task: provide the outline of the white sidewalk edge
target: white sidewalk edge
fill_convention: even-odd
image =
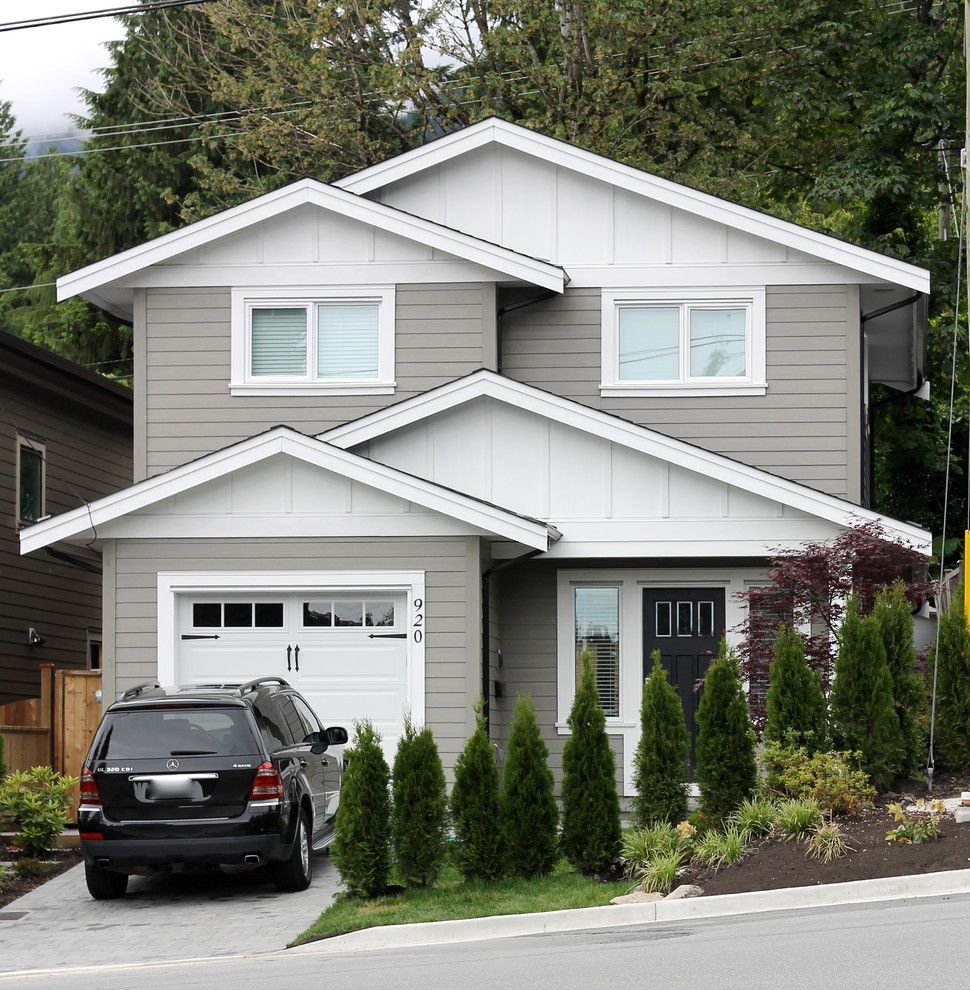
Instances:
[[[970,869],[743,893],[658,901],[653,903],[609,906],[469,919],[376,927],[303,944],[287,951],[321,954],[404,948],[496,939],[519,936],[633,926],[661,922],[698,919],[912,898],[970,893]]]

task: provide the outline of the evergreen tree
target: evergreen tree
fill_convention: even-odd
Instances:
[[[924,678],[916,672],[917,655],[914,643],[912,609],[902,582],[897,580],[890,589],[884,589],[877,595],[873,615],[878,623],[893,684],[894,705],[899,723],[903,755],[901,769],[907,776],[919,772],[924,754],[918,718],[926,699]]]
[[[697,772],[704,810],[716,820],[723,820],[751,795],[756,783],[755,738],[742,688],[737,658],[722,639],[718,657],[711,665],[704,680],[703,693],[698,707]]]
[[[493,748],[489,740],[483,717],[481,701],[477,706],[476,728],[456,762],[451,800],[451,810],[455,836],[455,857],[457,865],[464,878],[469,881],[490,882],[499,878],[503,870],[498,769]]]
[[[940,617],[937,639],[929,658],[931,663],[937,663],[937,686],[936,719],[934,738],[935,767],[953,770],[966,770],[970,763],[970,635],[967,630],[964,609],[964,588],[962,583],[954,590],[949,609]]]
[[[367,720],[355,723],[355,743],[346,753],[347,766],[343,778],[332,856],[344,884],[351,893],[374,896],[387,887],[390,864],[390,816],[389,771],[382,749],[380,735]]]
[[[793,629],[781,624],[774,645],[766,703],[766,720],[764,734],[766,740],[791,741],[811,752],[824,748],[826,713],[825,701],[818,672],[811,669],[806,662],[802,637]]]
[[[848,604],[846,616],[840,632],[840,646],[835,669],[835,679],[830,693],[832,742],[836,749],[861,752],[863,769],[869,774],[875,787],[881,791],[887,789],[902,769],[904,761],[904,748],[893,698],[893,685],[878,620],[872,615],[865,617],[859,615],[857,599],[853,595]]]
[[[548,749],[542,739],[531,698],[521,694],[516,701],[510,732],[501,794],[501,818],[506,870],[513,876],[529,877],[546,875],[552,870],[557,858],[557,828],[558,814],[553,793],[553,778],[548,766]]]
[[[634,781],[637,794],[633,802],[634,821],[639,828],[661,821],[677,823],[687,818],[686,778],[689,752],[689,738],[682,704],[676,690],[670,682],[662,663],[661,655],[658,650],[652,654],[653,668],[643,687],[641,707],[641,734],[634,761]]]
[[[606,731],[605,715],[599,699],[591,653],[587,648],[581,656],[582,672],[568,720],[571,735],[565,742],[563,753],[562,812],[562,848],[567,858],[578,871],[589,874],[605,871],[617,858],[621,835],[619,802],[615,776],[615,761]]]
[[[397,873],[405,887],[429,887],[438,877],[444,857],[447,810],[446,782],[437,747],[431,730],[427,727],[418,731],[408,715],[404,723],[404,732],[397,747],[392,776],[392,808],[391,829]]]

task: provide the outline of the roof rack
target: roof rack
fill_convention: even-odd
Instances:
[[[275,676],[263,676],[239,685],[238,689],[239,695],[244,695],[264,684],[276,684],[283,687],[290,687],[289,682],[281,677]]]
[[[158,690],[161,686],[158,681],[149,681],[137,685],[126,690],[121,696],[121,700],[130,700],[138,697],[150,690]]]

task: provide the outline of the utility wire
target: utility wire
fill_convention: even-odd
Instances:
[[[108,17],[133,14],[140,14],[157,11],[211,3],[216,0],[158,0],[153,3],[131,5],[126,7],[109,8],[43,17],[17,21],[0,23],[0,33],[72,23]]]

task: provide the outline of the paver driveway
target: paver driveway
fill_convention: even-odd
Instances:
[[[167,960],[256,952],[281,948],[303,931],[331,902],[339,887],[337,872],[326,855],[314,857],[314,882],[306,892],[279,893],[264,870],[229,875],[181,876],[160,874],[152,877],[131,877],[127,895],[118,901],[95,901],[87,894],[82,866],[76,867],[0,909],[0,971]],[[3,920],[4,915],[26,912],[19,920]]]

